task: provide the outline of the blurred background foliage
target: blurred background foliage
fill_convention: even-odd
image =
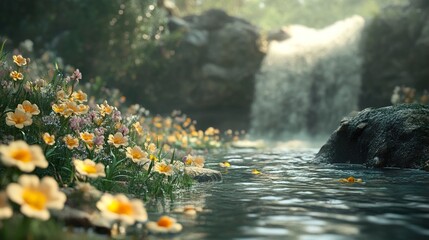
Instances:
[[[362,74],[362,86],[360,100],[360,107],[378,107],[390,105],[392,92],[397,87],[407,88],[410,87],[416,90],[407,94],[409,99],[415,99],[419,95],[426,96],[429,88],[429,1],[423,0],[410,1],[411,5],[401,6],[390,6],[386,8],[369,22],[363,34],[361,52],[363,59]]]
[[[265,30],[270,30],[290,24],[298,24],[314,28],[321,28],[329,25],[341,19],[343,19],[355,14],[360,15],[365,18],[369,18],[379,13],[383,7],[390,5],[402,4],[407,3],[407,0],[238,0],[226,1],[194,0],[175,0],[176,5],[179,10],[181,15],[198,14],[212,8],[217,8],[225,10],[231,15],[243,18],[248,20]]]
[[[101,0],[94,1],[76,0],[1,0],[0,5],[0,35],[8,39],[8,49],[17,48],[21,42],[30,39],[34,44],[35,55],[41,55],[48,50],[63,58],[65,64],[70,64],[84,72],[84,81],[103,82],[106,87],[118,87],[131,103],[139,103],[158,113],[168,112],[175,108],[186,108],[186,101],[177,97],[177,90],[191,81],[186,81],[194,64],[199,64],[197,48],[184,49],[182,31],[169,32],[167,25],[170,16],[182,17],[201,13],[212,8],[219,8],[231,15],[245,19],[261,29],[262,33],[291,24],[300,24],[315,28],[323,27],[355,14],[361,15],[367,19],[367,27],[362,46],[364,60],[363,79],[369,83],[361,88],[369,94],[374,94],[369,88],[373,88],[383,92],[376,100],[367,102],[361,101],[361,106],[382,105],[389,101],[393,86],[399,84],[410,85],[417,88],[427,88],[427,79],[428,47],[421,33],[427,31],[427,1],[421,0],[272,0],[225,0],[221,1],[201,0]],[[414,44],[417,38],[424,42],[418,46]],[[363,94],[361,99],[367,99],[367,95]],[[400,7],[387,7],[400,4]],[[388,81],[401,78],[400,81]]]

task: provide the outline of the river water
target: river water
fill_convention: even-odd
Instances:
[[[150,219],[156,219],[159,215],[158,211],[164,211],[177,218],[184,228],[182,233],[171,238],[174,239],[325,239],[429,239],[429,173],[417,170],[386,169],[382,170],[369,169],[356,165],[325,165],[310,163],[318,149],[290,150],[286,149],[268,150],[237,149],[213,155],[208,161],[206,167],[223,171],[223,181],[219,183],[207,183],[197,184],[190,189],[179,194],[174,202],[164,205],[163,209],[149,210]],[[203,207],[204,211],[193,217],[168,212],[173,208],[188,204]],[[337,180],[351,176],[362,179],[364,183],[341,183]],[[221,168],[217,163],[229,160],[231,167],[227,169]],[[252,169],[258,169],[262,174],[252,174]],[[148,239],[159,239],[155,235]]]

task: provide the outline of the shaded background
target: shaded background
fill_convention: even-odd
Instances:
[[[127,103],[138,103],[148,108],[154,113],[167,114],[174,109],[180,109],[198,120],[200,127],[214,126],[223,129],[249,129],[251,105],[254,99],[255,77],[259,70],[271,41],[280,41],[288,38],[288,33],[283,27],[292,24],[299,24],[314,28],[322,28],[347,17],[357,14],[365,18],[366,22],[360,46],[362,62],[359,108],[384,106],[391,104],[391,95],[395,86],[409,86],[417,89],[417,95],[428,89],[429,44],[428,1],[420,0],[227,0],[220,1],[196,0],[157,1],[153,0],[101,0],[95,1],[73,0],[1,0],[0,5],[0,34],[7,42],[8,49],[20,48],[21,52],[40,57],[48,52],[62,58],[62,64],[79,68],[83,73],[85,82],[110,88],[118,88],[127,99]]]

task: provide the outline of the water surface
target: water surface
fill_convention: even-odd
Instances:
[[[204,211],[193,218],[169,213],[178,219],[184,225],[184,231],[175,239],[429,239],[429,174],[423,171],[394,169],[382,170],[367,169],[358,165],[322,165],[310,163],[316,153],[316,149],[296,150],[256,150],[241,149],[213,155],[208,161],[207,167],[223,171],[223,181],[219,183],[207,183],[194,185],[189,191],[184,191],[168,208],[192,204],[203,207]],[[341,183],[337,180],[351,176],[363,179],[364,183]],[[220,168],[217,163],[228,160],[232,166],[227,169]],[[257,176],[251,173],[252,169],[257,169],[263,173]],[[156,210],[150,213],[152,219],[156,218]]]

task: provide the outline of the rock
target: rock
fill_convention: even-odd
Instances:
[[[52,210],[51,212],[54,218],[58,219],[65,223],[67,225],[75,227],[79,227],[88,228],[92,227],[91,220],[90,222],[91,217],[92,216],[85,211],[84,211],[66,206],[61,210]]]
[[[361,45],[361,52],[363,57],[362,72],[362,84],[359,105],[361,109],[368,107],[379,107],[391,104],[391,100],[392,92],[396,86],[404,86],[416,88],[419,96],[424,89],[429,89],[429,68],[427,68],[429,61],[429,26],[428,22],[429,14],[429,1],[417,0],[407,5],[403,6],[393,6],[387,7],[371,20],[364,32]]]
[[[424,168],[425,162],[429,160],[429,107],[425,105],[413,104],[398,105],[374,109],[369,108],[357,113],[357,115],[343,120],[338,128],[317,154],[315,160],[318,161],[334,163],[342,163],[363,164],[369,167],[379,168],[388,167],[411,168]]]
[[[165,70],[156,72],[156,81],[151,77],[144,78],[139,84],[145,92],[137,97],[132,101],[142,102],[146,106],[162,113],[166,113],[178,108],[194,117],[208,110],[219,110],[221,115],[226,112],[232,112],[243,111],[240,118],[230,118],[243,126],[238,129],[246,129],[249,121],[250,106],[253,100],[254,84],[254,76],[258,72],[262,60],[265,55],[262,37],[257,27],[242,19],[231,16],[221,10],[210,10],[198,15],[187,16],[182,18],[170,17],[168,24],[171,40],[165,41],[165,45],[160,46],[160,52],[165,52],[167,48],[168,58],[161,65],[166,66]],[[219,124],[219,119],[200,119],[196,117],[199,126],[203,128],[213,125]],[[145,73],[153,71],[153,69],[140,69]]]
[[[267,147],[267,146],[266,142],[263,140],[239,140],[231,143],[231,147],[236,148],[245,148],[262,149]]]
[[[282,28],[268,32],[267,37],[267,41],[283,41],[291,37],[288,31],[287,27],[282,27]]]
[[[180,18],[172,16],[168,19],[167,26],[170,31],[172,31],[185,30],[183,31],[189,30],[190,27],[188,23],[184,20]]]
[[[222,175],[220,171],[205,168],[195,167],[186,167],[185,169],[185,173],[192,177],[195,180],[199,182],[205,182],[222,181]]]

